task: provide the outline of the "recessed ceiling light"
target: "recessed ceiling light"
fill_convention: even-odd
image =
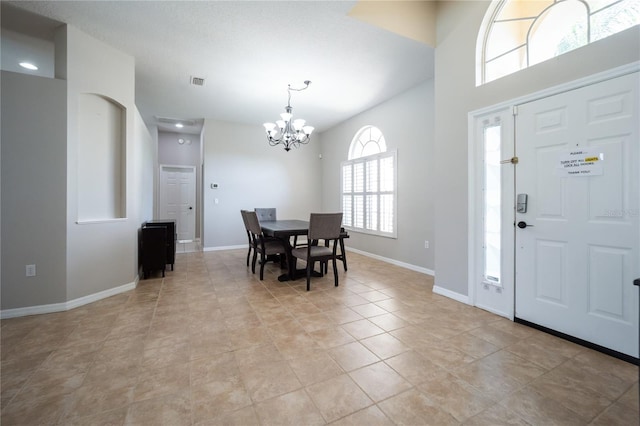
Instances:
[[[184,127],[183,124],[179,123],[177,123],[174,125],[178,128],[182,128]]]
[[[24,68],[31,70],[38,70],[38,67],[35,65],[31,63],[27,62],[23,62],[19,63],[19,65]]]

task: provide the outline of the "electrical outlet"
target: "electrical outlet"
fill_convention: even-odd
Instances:
[[[424,248],[427,249],[429,248],[429,241],[427,240],[425,240],[424,244]]]
[[[31,277],[36,276],[36,266],[35,264],[25,265],[26,271],[26,275],[27,277]]]

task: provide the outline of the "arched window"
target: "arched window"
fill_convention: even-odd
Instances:
[[[622,31],[640,23],[640,2],[633,0],[499,0],[492,3],[486,13],[477,41],[477,60],[476,85],[483,84],[560,55],[580,47]]]
[[[366,156],[383,152],[387,152],[385,139],[381,131],[377,127],[371,126],[365,126],[357,132],[353,139],[350,147],[348,159],[350,160]]]
[[[388,152],[384,136],[376,126],[365,126],[358,131],[352,140],[349,150],[348,159],[341,164],[341,182],[342,188],[341,195],[344,226],[350,230],[391,237],[396,237],[396,151]]]

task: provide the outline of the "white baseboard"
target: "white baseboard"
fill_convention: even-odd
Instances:
[[[392,264],[399,266],[418,272],[428,275],[434,276],[435,274],[433,270],[399,261],[394,259],[388,258],[367,252],[349,247],[345,247],[346,250],[379,260]],[[239,249],[248,249],[248,245],[236,245],[234,246],[204,247],[202,251],[217,251]]]
[[[227,246],[209,247],[203,247],[203,251],[205,252],[210,251],[221,251],[226,250],[243,249],[247,250],[248,249],[248,245],[246,244],[244,245]]]
[[[452,299],[457,301],[468,305],[470,304],[469,297],[438,286],[434,285],[433,289],[433,293],[441,295]]]
[[[346,250],[389,263],[398,266],[428,275],[433,276],[435,275],[434,271],[430,269],[410,264],[393,259],[384,257],[357,249],[346,247]]]
[[[103,291],[65,302],[43,305],[11,309],[7,309],[0,311],[0,319],[4,319],[32,315],[66,311],[118,294],[135,289],[139,282],[139,276],[136,276],[135,281],[124,285]],[[347,250],[359,254],[431,276],[436,275],[433,270],[399,261],[394,259],[388,258],[360,250],[351,248],[347,248]],[[469,304],[469,297],[435,285],[434,284],[433,290],[434,293],[447,297],[465,304]],[[247,245],[241,245],[237,246],[211,247],[203,248],[203,251],[218,251],[236,249],[246,249]],[[494,313],[505,317],[504,313],[494,312]],[[481,308],[491,311],[485,307]]]
[[[415,271],[423,273],[428,275],[435,276],[435,272],[432,270],[414,265],[409,264],[359,250],[347,247],[347,251],[350,251],[369,257],[399,266]],[[441,295],[462,303],[469,305],[470,303],[469,297],[438,286],[434,285],[433,289],[433,293]],[[503,313],[493,312],[499,315],[505,316]]]
[[[475,307],[482,309],[499,316],[507,318],[513,321],[514,318],[509,313],[497,310],[491,307],[480,304],[476,304]]]
[[[118,287],[113,288],[65,302],[11,309],[7,309],[0,311],[0,319],[5,319],[33,315],[67,311],[84,305],[135,289],[139,281],[139,276],[136,276],[135,281]]]

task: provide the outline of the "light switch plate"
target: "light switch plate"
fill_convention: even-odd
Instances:
[[[30,265],[26,265],[26,276],[29,277],[36,276],[36,265],[34,264],[28,264]]]

